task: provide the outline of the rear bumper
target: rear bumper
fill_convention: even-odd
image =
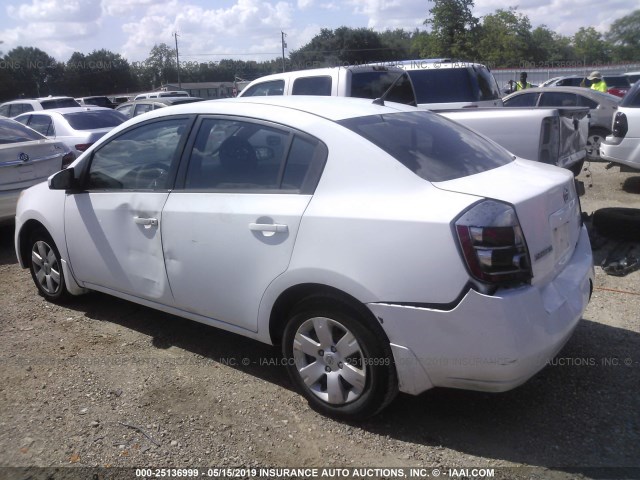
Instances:
[[[640,138],[635,138],[625,137],[621,139],[618,137],[608,136],[601,144],[600,148],[601,156],[604,160],[638,169],[640,169]]]
[[[594,277],[592,253],[586,230],[583,226],[576,250],[567,265],[553,280],[542,286],[531,286],[505,291],[489,296],[470,290],[456,307],[450,311],[378,303],[368,304],[372,312],[380,319],[392,345],[401,391],[416,394],[435,386],[497,392],[512,389],[525,382],[546,365],[570,338],[588,303]]]

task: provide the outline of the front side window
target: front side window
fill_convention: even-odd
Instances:
[[[116,110],[117,111],[128,117],[131,115],[132,106],[134,106],[131,104],[127,104],[129,105],[125,105],[117,107]]]
[[[243,97],[256,96],[263,96],[284,95],[284,80],[275,80],[261,83],[254,85],[241,93]]]
[[[516,95],[504,101],[504,107],[532,107],[536,106],[537,99],[540,93],[524,93],[522,94]]]
[[[578,106],[585,106],[591,108],[589,109],[594,109],[598,107],[598,103],[595,101],[591,99],[581,95],[578,95]]]
[[[219,190],[244,192],[259,191],[286,191],[294,193],[313,189],[316,185],[309,186],[319,169],[310,168],[315,164],[323,164],[324,159],[319,158],[323,151],[323,145],[315,139],[288,130],[257,123],[228,119],[204,118],[200,125],[191,153],[185,181],[185,189],[200,190]]]
[[[474,72],[475,70],[479,89],[479,100],[484,101],[501,99],[500,90],[492,74],[484,67],[474,67]]]
[[[181,147],[189,119],[184,118],[159,121],[145,124],[127,131],[111,140],[95,151],[88,170],[87,177],[86,189],[143,190],[160,190],[168,188],[169,172],[178,159],[181,151]]]
[[[470,130],[439,115],[424,111],[417,111],[349,118],[337,122],[365,138],[386,152],[414,173],[424,179],[433,182],[439,182],[467,176],[497,168],[514,160],[508,152]]]
[[[134,111],[134,115],[132,116],[137,116],[150,111],[153,110],[153,105],[150,103],[142,103],[135,105]]]

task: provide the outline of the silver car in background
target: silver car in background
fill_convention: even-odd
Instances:
[[[12,222],[15,216],[16,203],[19,195],[22,190],[45,180],[51,175],[65,167],[75,160],[75,156],[70,149],[60,142],[48,139],[29,128],[13,120],[0,117],[0,224]]]
[[[611,133],[611,126],[613,117],[617,110],[621,100],[616,96],[581,87],[558,86],[551,89],[542,87],[522,90],[509,95],[503,99],[505,107],[590,107],[590,119],[587,146],[587,160],[593,161],[600,159],[600,145],[602,140]]]
[[[48,110],[21,114],[14,119],[49,138],[58,140],[64,143],[78,156],[109,131],[127,120],[126,116],[109,108],[99,107],[74,107]]]

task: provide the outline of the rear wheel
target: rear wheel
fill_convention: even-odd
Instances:
[[[592,161],[601,161],[600,150],[601,142],[605,139],[608,134],[607,130],[600,128],[594,128],[589,130],[587,142],[587,160]]]
[[[301,302],[294,310],[285,329],[284,335],[283,350],[290,376],[314,409],[325,415],[348,420],[360,420],[376,414],[394,398],[397,391],[397,377],[389,345],[384,336],[376,333],[377,325],[346,304],[329,297],[316,297]]]
[[[31,248],[30,269],[33,280],[41,295],[51,302],[61,302],[67,299],[69,295],[65,285],[61,259],[58,249],[49,234],[43,230],[37,230],[31,234],[30,241]]]

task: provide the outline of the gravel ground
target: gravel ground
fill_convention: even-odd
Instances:
[[[63,307],[50,304],[37,295],[28,272],[18,267],[12,245],[12,228],[0,229],[0,273],[2,292],[0,303],[0,467],[62,466],[117,467],[394,467],[464,468],[519,467],[513,470],[497,470],[495,478],[640,478],[640,270],[623,277],[608,276],[598,266],[594,295],[575,334],[553,363],[520,388],[501,395],[436,388],[417,397],[401,395],[381,415],[356,426],[318,416],[292,388],[284,368],[276,365],[280,354],[273,347],[100,294],[88,294]],[[617,167],[605,171],[605,163],[591,164],[579,177],[589,185],[581,203],[586,214],[607,206],[640,207],[640,173],[621,173]],[[616,242],[611,240],[594,252],[599,264]],[[19,478],[16,470],[0,469],[0,478]],[[604,473],[596,467],[637,467]]]

